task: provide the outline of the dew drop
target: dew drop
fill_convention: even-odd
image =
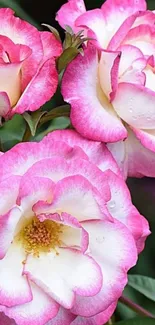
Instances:
[[[137,117],[135,116],[133,116],[133,120],[137,120]]]
[[[109,208],[114,208],[116,204],[115,205],[115,200],[114,202],[113,200],[109,202]]]
[[[149,117],[147,117],[147,121],[151,121],[151,118]]]
[[[133,110],[130,106],[129,111],[131,114],[133,111]]]
[[[104,242],[104,237],[99,236],[99,237],[96,238],[96,241],[100,244]]]

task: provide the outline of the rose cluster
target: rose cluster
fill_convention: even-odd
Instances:
[[[146,9],[146,4],[145,0],[108,0],[102,5],[101,9],[97,9],[86,11],[83,0],[69,0],[67,4],[64,4],[57,14],[57,19],[61,26],[70,25],[75,32],[82,29],[88,36],[94,39],[89,41],[84,51],[84,56],[78,56],[68,67],[64,76],[62,87],[62,92],[65,100],[71,104],[71,117],[72,123],[78,132],[86,138],[109,143],[109,148],[114,155],[120,166],[125,176],[129,176],[140,177],[144,175],[154,177],[155,151],[155,50],[154,42],[155,34],[155,13]]]

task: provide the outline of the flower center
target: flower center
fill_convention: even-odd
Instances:
[[[24,246],[26,253],[31,253],[39,257],[39,253],[42,252],[50,252],[53,248],[56,252],[56,247],[61,245],[60,235],[62,232],[63,225],[57,223],[53,221],[47,220],[43,222],[40,222],[37,218],[33,218],[20,232],[17,236],[17,240],[22,242],[23,247]]]

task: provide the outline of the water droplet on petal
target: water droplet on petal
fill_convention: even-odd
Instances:
[[[114,202],[113,200],[109,202],[109,206],[110,208],[114,208],[116,204],[115,201]]]
[[[137,117],[135,116],[133,116],[133,120],[137,120]]]
[[[151,117],[147,117],[147,121],[151,121]]]
[[[133,111],[133,110],[130,106],[129,111],[131,114]]]
[[[100,244],[104,242],[104,237],[102,236],[100,236],[96,238],[96,241]]]

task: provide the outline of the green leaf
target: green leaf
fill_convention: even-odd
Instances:
[[[46,24],[43,23],[42,25],[46,27],[55,35],[56,39],[60,41],[61,42],[60,34],[59,34],[58,30],[50,25]]]
[[[146,276],[138,275],[129,275],[128,278],[128,285],[135,289],[142,294],[151,300],[153,300],[155,303],[155,279]]]
[[[32,140],[39,141],[46,135],[51,132],[55,130],[64,129],[68,128],[70,124],[70,119],[67,117],[58,117],[54,119],[53,119],[47,129],[42,132],[41,132],[35,136],[36,137]]]
[[[69,34],[74,35],[74,33],[72,29],[69,25],[65,25],[65,28],[66,32],[71,33]]]
[[[79,50],[77,48],[73,47],[70,47],[64,50],[64,51],[58,59],[57,64],[59,73],[61,73],[72,60],[79,54]]]
[[[0,129],[0,140],[2,147],[4,150],[5,151],[9,149],[15,145],[16,144],[22,141],[23,136],[25,131],[26,125],[24,120],[22,116],[20,115],[14,115],[14,117],[10,120],[4,123],[4,124]]]
[[[72,35],[71,34],[66,32],[65,39],[63,45],[64,49],[66,49],[72,46]]]
[[[64,105],[62,105],[54,108],[50,111],[47,114],[47,111],[44,117],[43,116],[39,124],[39,126],[45,123],[54,119],[55,118],[64,116],[69,117],[70,113],[70,105],[66,104]]]
[[[154,325],[155,323],[155,319],[147,318],[148,317],[145,317],[141,318],[135,318],[128,320],[117,322],[116,325]]]
[[[33,112],[30,116],[30,114],[26,112],[23,115],[23,116],[27,123],[30,129],[32,137],[33,136],[34,136],[36,132],[37,128],[37,127],[42,116],[46,114],[46,111],[35,111],[37,112]]]

